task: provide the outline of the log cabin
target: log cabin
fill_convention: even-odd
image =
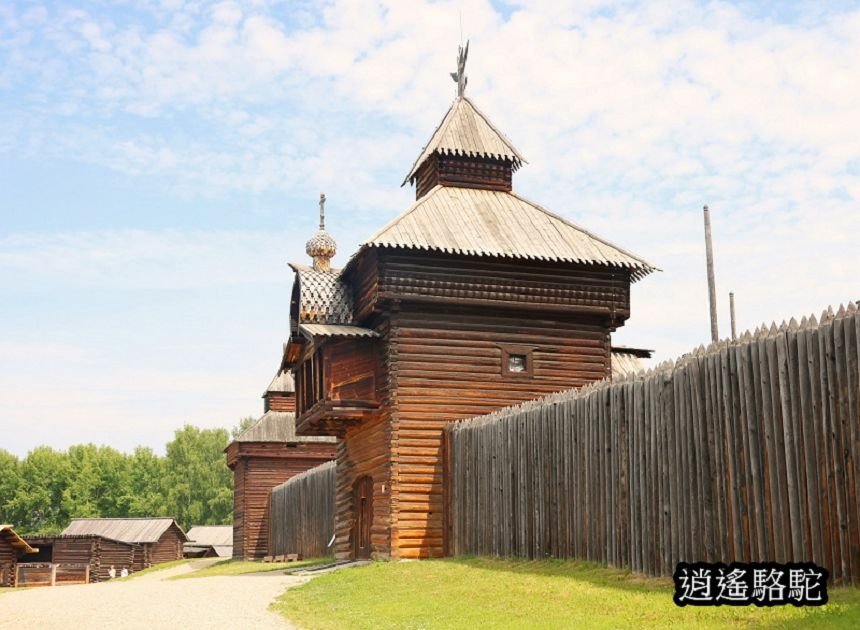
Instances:
[[[91,548],[101,554],[104,551],[121,556],[124,552],[115,543],[130,546],[133,552],[131,571],[138,571],[160,563],[181,559],[183,555],[183,544],[188,541],[186,534],[175,520],[169,517],[158,517],[154,518],[85,518],[73,519],[69,525],[54,541],[53,563],[72,562],[72,557],[77,558],[77,562],[85,563],[80,545],[72,545],[67,542],[75,538],[93,536],[104,539],[103,543]],[[106,564],[102,559],[99,564]]]
[[[31,554],[35,553],[39,550],[30,545],[27,541],[17,534],[11,525],[7,524],[0,524],[0,587],[9,587],[14,586],[15,580],[15,566],[19,558],[27,554]]]
[[[443,449],[443,428],[447,423],[606,378],[612,375],[611,334],[630,317],[630,285],[655,270],[648,262],[513,191],[513,175],[526,161],[512,143],[466,95],[463,71],[468,46],[459,59],[457,96],[403,181],[415,185],[415,202],[362,244],[342,270],[331,267],[337,244],[325,230],[325,195],[320,198],[320,229],[306,245],[312,264],[291,264],[295,274],[291,305],[291,332],[282,367],[293,371],[296,383],[296,431],[299,435],[337,436],[335,552],[338,559],[439,557],[446,551]]]
[[[36,536],[27,536],[27,542],[38,548],[38,552],[24,557],[20,561],[31,563],[49,563],[61,565],[87,565],[89,569],[89,582],[94,583],[108,580],[111,566],[115,568],[116,576],[125,568],[131,572],[145,568],[142,560],[144,556],[142,544],[125,542],[94,534],[66,534],[68,535]]]
[[[264,394],[264,414],[236,438],[225,450],[228,467],[234,472],[234,500],[232,546],[232,558],[244,560],[260,560],[271,554],[268,549],[270,524],[269,497],[272,488],[307,470],[332,459],[335,454],[335,438],[326,436],[297,436],[295,430],[295,391],[293,377],[288,371],[278,371]]]

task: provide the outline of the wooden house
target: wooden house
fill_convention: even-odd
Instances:
[[[35,548],[19,535],[15,531],[11,525],[7,524],[0,524],[0,587],[9,587],[14,586],[15,580],[15,566],[19,558],[27,554],[31,554],[35,553],[39,550]]]
[[[158,517],[154,518],[85,518],[73,519],[69,525],[54,542],[53,563],[71,562],[72,556],[79,562],[84,562],[84,543],[70,545],[72,538],[87,537],[98,537],[104,540],[91,548],[92,552],[100,554],[107,553],[120,557],[130,546],[132,553],[131,571],[138,571],[160,563],[181,559],[183,546],[187,539],[186,534],[174,519],[169,517]],[[108,568],[112,562],[107,562],[101,557],[99,564]]]
[[[93,583],[108,580],[111,567],[115,569],[117,576],[124,567],[131,572],[145,568],[142,562],[143,555],[143,544],[120,541],[96,534],[68,534],[51,536],[28,536],[27,539],[30,544],[38,547],[38,552],[26,556],[21,560],[30,563],[47,563],[65,566],[70,565],[85,565],[89,567],[88,580]]]
[[[269,496],[271,489],[294,476],[334,458],[335,438],[322,436],[297,436],[295,430],[295,394],[292,374],[281,371],[273,379],[264,395],[264,414],[251,426],[236,438],[226,449],[227,464],[234,473],[234,497],[232,551],[234,559],[257,560],[268,556],[269,524]]]
[[[293,371],[297,388],[296,430],[299,435],[338,436],[335,545],[337,558],[424,558],[444,555],[446,546],[443,486],[443,428],[448,421],[477,415],[611,376],[611,334],[630,317],[630,285],[654,270],[648,262],[553,213],[513,191],[513,174],[526,162],[519,151],[464,94],[461,80],[459,94],[404,179],[415,186],[416,202],[364,242],[342,270],[330,267],[336,244],[325,232],[323,211],[320,230],[306,245],[313,265],[296,264],[291,309],[291,335],[282,364]]]
[[[188,541],[183,547],[184,557],[208,557],[231,558],[233,554],[233,528],[230,524],[222,526],[194,526],[187,531]]]

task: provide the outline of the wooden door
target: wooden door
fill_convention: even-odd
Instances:
[[[371,531],[373,516],[373,479],[369,476],[362,476],[354,483],[354,520],[353,531],[354,559],[369,559],[371,554]]]

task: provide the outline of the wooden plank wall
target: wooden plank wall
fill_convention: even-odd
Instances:
[[[333,443],[319,443],[289,444],[274,442],[243,442],[238,444],[237,462],[234,471],[234,545],[233,558],[258,561],[268,555],[269,526],[269,496],[272,488],[305,471],[333,458],[335,453]]]
[[[402,558],[438,557],[444,554],[443,467],[441,452],[444,429],[448,421],[488,412],[555,392],[597,381],[608,375],[610,367],[610,338],[606,325],[599,319],[578,318],[566,321],[531,318],[526,314],[503,315],[488,311],[479,314],[444,310],[404,308],[391,317],[396,332],[392,337],[392,352],[396,354],[391,369],[396,401],[392,411],[392,501],[393,507],[392,556]],[[534,374],[503,374],[502,347],[511,344],[532,349]]]
[[[331,461],[303,473],[274,488],[271,492],[270,507],[272,525],[270,530],[269,553],[273,556],[297,554],[305,558],[324,557],[332,554],[334,546],[328,547],[334,533],[334,518],[336,475],[336,463]]]
[[[671,575],[678,561],[812,561],[827,568],[836,582],[860,581],[860,369],[860,317],[854,305],[823,313],[820,324],[814,317],[746,335],[736,342],[720,342],[636,378],[594,385],[485,417],[448,426],[449,529],[452,553],[531,557],[576,557],[653,575]]]

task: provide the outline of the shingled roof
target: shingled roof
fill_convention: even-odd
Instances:
[[[347,324],[352,323],[353,300],[350,288],[340,277],[340,270],[318,271],[308,266],[290,263],[290,267],[296,272],[296,276],[293,299],[298,301],[297,309],[293,314],[295,320],[291,323],[297,328],[302,324]]]
[[[630,270],[633,279],[638,280],[656,269],[648,262],[552,213],[537,204],[511,192],[443,186],[436,186],[365,242],[366,247],[399,247],[473,255],[610,265]]]
[[[17,533],[10,524],[0,524],[0,538],[5,539],[16,552],[19,555],[21,555],[38,552],[38,549],[32,546]]]
[[[156,517],[154,518],[81,518],[73,519],[67,528],[62,532],[60,536],[75,535],[96,535],[126,543],[155,543],[172,525],[176,525],[184,540],[185,533],[172,517]]]
[[[320,436],[297,436],[295,430],[295,414],[291,412],[268,411],[237,437],[234,442],[270,442],[293,443],[318,442],[327,442],[334,443],[337,438]]]
[[[509,160],[515,169],[526,161],[505,135],[493,125],[485,115],[466,96],[459,96],[455,100],[404,180],[403,185],[410,181],[427,158],[434,153],[446,153],[456,155],[482,157]]]
[[[294,379],[291,373],[287,370],[279,370],[266,389],[266,393],[272,392],[277,393],[293,393],[295,389]]]

